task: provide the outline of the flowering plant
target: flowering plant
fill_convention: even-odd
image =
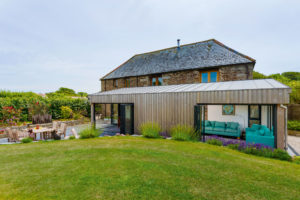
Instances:
[[[212,136],[205,136],[205,138],[206,142],[212,144],[221,146],[225,146],[248,154],[252,154],[254,155],[277,159],[291,161],[291,157],[286,151],[279,149],[274,149],[271,147],[263,144],[257,143],[246,143],[246,141],[242,140],[233,139],[225,138],[214,135]]]
[[[17,124],[20,120],[21,113],[21,109],[16,109],[12,106],[4,106],[6,107],[2,107],[1,112],[2,120],[0,120],[0,122],[1,122],[10,126],[17,125]]]

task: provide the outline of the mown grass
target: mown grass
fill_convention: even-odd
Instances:
[[[292,163],[253,156],[241,153],[227,148],[201,143],[151,139],[132,137],[109,137],[81,140],[71,140],[0,146],[0,199],[131,199],[247,199],[300,199],[299,187],[300,183],[300,166]]]

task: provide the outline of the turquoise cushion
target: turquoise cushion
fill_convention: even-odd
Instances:
[[[214,130],[213,129],[213,127],[212,126],[209,126],[205,127],[205,130],[210,131]]]
[[[263,125],[262,124],[261,129],[264,130],[265,134],[263,135],[270,136],[272,135],[269,128],[266,127],[268,126]]]
[[[261,126],[257,124],[252,124],[252,127],[251,128],[255,130],[259,130]]]
[[[217,131],[224,132],[225,130],[225,128],[219,127],[215,127],[214,126],[213,131]]]
[[[265,135],[265,131],[262,129],[261,128],[258,132],[260,136],[261,134],[261,136]]]
[[[224,122],[217,122],[219,121],[215,122],[215,127],[219,127],[225,129],[226,123]]]
[[[232,122],[227,122],[226,127],[227,128],[231,128],[231,126]]]
[[[205,126],[211,126],[211,122],[207,120],[205,122]]]
[[[237,129],[239,126],[239,124],[235,122],[232,122],[231,125],[231,127],[229,128],[233,129]]]
[[[224,131],[227,132],[232,133],[236,133],[238,131],[235,129],[228,128]]]
[[[216,122],[217,121],[210,121],[212,126],[214,127]]]

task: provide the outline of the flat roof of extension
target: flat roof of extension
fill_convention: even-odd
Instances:
[[[172,93],[195,92],[221,91],[226,91],[247,90],[251,90],[274,89],[286,89],[290,90],[289,87],[273,79],[255,79],[257,80],[252,80],[230,81],[221,82],[207,83],[185,84],[176,85],[156,86],[138,87],[122,88],[114,90],[95,93],[88,96],[115,95],[138,94]]]

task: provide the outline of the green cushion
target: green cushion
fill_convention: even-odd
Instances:
[[[214,130],[213,129],[213,127],[212,126],[209,126],[205,127],[205,130],[210,131]]]
[[[236,133],[238,131],[235,129],[228,128],[224,131],[227,132],[232,133]]]
[[[212,126],[214,127],[216,122],[217,121],[210,121]]]
[[[215,127],[214,126],[213,131],[217,131],[224,132],[225,130],[225,128],[219,127]]]
[[[261,134],[261,136],[265,135],[265,130],[264,129],[260,129],[258,132],[260,136]]]
[[[256,124],[252,124],[252,127],[251,128],[255,130],[259,130],[261,127],[261,125]]]
[[[237,129],[239,127],[239,123],[233,122],[231,122],[231,124],[230,128],[233,129]]]
[[[225,129],[226,123],[224,122],[217,122],[219,121],[215,122],[215,127],[217,127]]]
[[[227,128],[231,128],[231,126],[232,122],[227,122],[226,127]]]
[[[211,122],[207,120],[205,122],[205,126],[211,126]]]

